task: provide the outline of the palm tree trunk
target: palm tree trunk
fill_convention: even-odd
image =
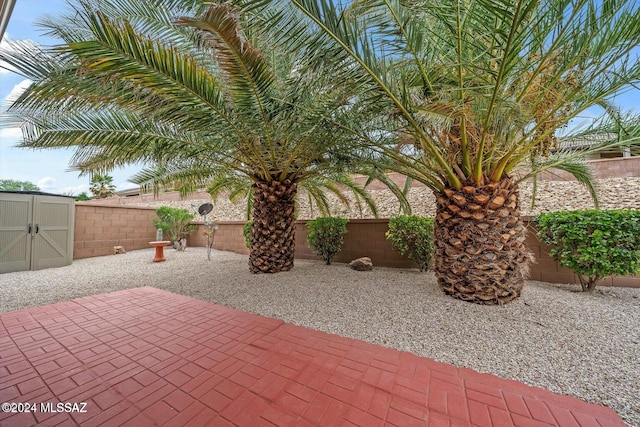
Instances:
[[[509,177],[497,182],[492,182],[481,187],[475,187],[469,183],[460,191],[448,189],[436,193],[437,207],[435,230],[435,270],[439,286],[446,294],[459,299],[480,304],[503,304],[519,297],[529,270],[529,262],[534,258],[525,245],[526,229],[520,216],[518,205],[518,188]]]
[[[251,273],[275,273],[289,270],[293,267],[295,243],[295,221],[294,212],[297,184],[289,180],[281,182],[272,181],[268,182],[264,181],[254,184],[253,220],[249,264]]]

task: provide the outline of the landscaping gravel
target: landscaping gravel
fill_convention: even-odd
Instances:
[[[151,286],[300,325],[407,351],[451,364],[497,375],[611,407],[631,426],[640,426],[640,289],[616,288],[599,288],[592,294],[577,292],[579,285],[561,285],[529,281],[520,299],[504,306],[480,306],[448,298],[438,288],[432,273],[407,269],[375,268],[369,272],[353,271],[343,264],[326,265],[321,261],[297,260],[293,271],[272,275],[255,275],[248,272],[248,256],[213,250],[211,263],[207,261],[205,248],[188,248],[186,252],[166,251],[167,262],[152,263],[153,250],[140,250],[121,255],[75,260],[72,265],[55,269],[0,274],[0,312],[53,303],[84,296],[143,286]]]

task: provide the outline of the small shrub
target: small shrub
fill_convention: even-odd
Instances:
[[[245,239],[245,243],[247,248],[251,248],[251,238],[252,226],[253,222],[251,221],[247,221],[243,227],[243,235]]]
[[[182,240],[186,238],[189,234],[195,230],[196,226],[191,224],[190,224],[196,216],[185,209],[175,208],[167,206],[163,206],[156,209],[156,214],[159,218],[159,220],[154,220],[153,223],[155,227],[167,233],[175,248],[179,250],[184,250],[185,247]]]
[[[640,258],[640,211],[634,210],[587,210],[585,211],[569,211],[545,213],[538,216],[535,220],[539,228],[538,236],[544,243],[555,246],[550,252],[550,256],[563,266],[571,269],[578,277],[583,291],[593,291],[598,280],[606,276],[637,274],[639,270]]]
[[[332,259],[340,250],[344,241],[344,235],[347,231],[347,226],[348,220],[334,217],[321,217],[306,223],[309,230],[307,241],[310,248],[325,261],[327,265],[331,264]]]
[[[92,199],[85,193],[87,192],[83,192],[76,196],[75,199],[77,201],[87,201]]]
[[[398,250],[401,254],[415,261],[419,265],[421,272],[430,269],[433,250],[434,219],[412,215],[402,215],[390,218],[389,223],[389,229],[386,234],[387,239],[390,240],[394,248]]]

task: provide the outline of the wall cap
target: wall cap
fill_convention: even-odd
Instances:
[[[126,209],[146,210],[150,210],[154,211],[157,209],[153,207],[138,206],[124,205],[116,205],[105,203],[91,203],[84,201],[76,201],[76,206],[99,207],[103,208]]]

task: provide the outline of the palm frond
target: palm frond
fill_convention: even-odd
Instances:
[[[586,0],[559,0],[554,2],[477,0],[457,2],[374,0],[336,3],[325,0],[294,0],[293,4],[326,36],[309,39],[318,48],[337,54],[340,73],[369,81],[394,109],[394,114],[405,123],[404,132],[412,135],[416,147],[426,155],[397,162],[402,171],[416,177],[427,175],[433,189],[441,183],[458,188],[462,181],[472,180],[479,185],[486,179],[499,180],[526,163],[532,154],[548,155],[557,143],[557,135],[571,120],[594,105],[603,105],[615,95],[631,89],[640,78],[640,65],[633,51],[640,42],[640,17],[638,4],[624,0],[611,0],[603,3]],[[415,150],[404,155],[417,156]],[[373,95],[366,100],[375,103]]]
[[[598,187],[591,170],[590,166],[582,160],[573,158],[568,160],[562,159],[564,152],[547,159],[541,163],[533,165],[535,169],[545,171],[553,173],[547,165],[552,164],[552,168],[570,173],[575,179],[587,189],[594,203],[595,209],[598,209]],[[537,192],[537,181],[539,172],[532,172],[529,177],[533,180],[531,207],[534,208]]]
[[[273,76],[263,56],[262,52],[245,39],[240,31],[238,14],[233,8],[224,4],[218,4],[210,7],[200,19],[185,17],[179,18],[175,21],[180,25],[200,29],[200,42],[204,48],[211,51],[216,56],[216,62],[224,72],[226,83],[231,89],[235,109],[243,111],[259,111],[262,118],[262,125],[265,136],[270,139],[269,121],[266,109],[273,82]]]

